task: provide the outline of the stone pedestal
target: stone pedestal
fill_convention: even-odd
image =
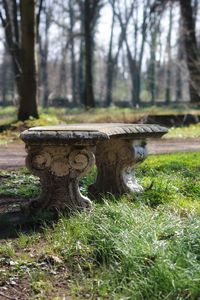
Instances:
[[[97,178],[95,183],[89,187],[89,191],[91,195],[95,198],[99,198],[103,194],[108,193],[113,194],[117,196],[130,192],[139,193],[143,191],[142,187],[137,181],[135,175],[135,169],[136,165],[140,163],[145,159],[147,155],[146,144],[144,141],[137,141],[122,139],[112,139],[106,142],[102,142],[97,145],[96,154]]]
[[[40,178],[42,193],[38,198],[31,201],[30,207],[31,211],[51,210],[64,211],[70,213],[76,211],[87,210],[91,208],[91,203],[89,199],[81,194],[79,188],[79,179],[83,176],[91,169],[95,161],[93,152],[94,148],[86,146],[85,147],[64,145],[62,146],[46,146],[42,147],[33,145],[27,147],[28,155],[26,159],[26,164],[28,168],[32,173]]]

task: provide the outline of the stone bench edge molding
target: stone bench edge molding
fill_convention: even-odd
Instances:
[[[91,202],[89,198],[85,197],[80,193],[79,184],[80,178],[90,171],[96,160],[97,174],[97,178],[95,183],[89,187],[89,193],[90,197],[102,199],[102,194],[111,193],[117,196],[126,193],[134,192],[138,193],[144,190],[138,183],[135,177],[135,166],[144,160],[147,156],[146,139],[150,137],[157,139],[169,131],[164,127],[158,125],[128,124],[120,124],[110,123],[108,124],[82,124],[58,126],[33,127],[21,133],[21,138],[25,143],[28,154],[26,160],[26,165],[32,173],[40,178],[42,189],[42,193],[38,198],[31,201],[30,208],[31,213],[35,213],[42,210],[64,211],[70,214],[75,211],[87,210],[91,208]]]
[[[168,132],[167,128],[158,125],[146,124],[125,124],[113,123],[103,124],[83,124],[67,125],[55,126],[34,127],[29,129],[20,134],[21,139],[25,142],[34,143],[38,142],[41,143],[55,142],[59,141],[68,142],[71,140],[101,140],[108,139],[116,137],[117,139],[120,135],[121,138],[130,138],[132,134],[133,138],[141,138],[160,137]]]

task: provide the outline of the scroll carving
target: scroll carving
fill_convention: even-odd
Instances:
[[[37,146],[33,146],[28,148],[28,155],[26,161],[26,165],[32,172],[34,174],[40,178],[42,188],[42,192],[40,196],[32,201],[30,206],[32,210],[64,210],[68,212],[78,211],[84,209],[90,209],[91,203],[89,199],[81,194],[79,188],[79,181],[81,177],[91,169],[95,161],[93,151],[89,146],[83,149],[76,149],[76,147],[64,146],[57,146],[45,147],[41,149]]]

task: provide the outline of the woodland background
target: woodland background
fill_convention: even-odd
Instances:
[[[199,106],[200,100],[200,59],[199,55],[200,41],[199,31],[200,27],[199,19],[200,1],[195,0],[76,0],[0,0],[0,18],[1,22],[0,35],[0,102],[1,106],[10,105],[18,106],[18,120],[25,120],[32,116],[38,118],[38,105],[45,107],[52,106],[93,108],[115,106],[136,108],[151,105],[165,105],[185,103]]]

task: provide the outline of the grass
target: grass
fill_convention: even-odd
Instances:
[[[4,287],[3,293],[10,296],[14,289],[20,294],[23,288],[24,299],[62,299],[67,296],[73,299],[186,299],[199,299],[200,293],[200,153],[175,153],[177,154],[150,156],[140,167],[137,172],[139,180],[145,188],[145,192],[141,195],[126,195],[118,199],[112,197],[103,199],[102,203],[93,203],[93,210],[89,213],[84,213],[68,218],[61,216],[59,221],[52,226],[44,225],[42,231],[34,231],[26,234],[18,232],[18,238],[2,240],[0,246],[0,286]],[[13,187],[17,196],[30,197],[30,187],[33,191],[35,196],[39,191],[39,183],[30,174],[22,170],[17,173],[18,182],[25,180],[25,192],[21,192],[21,184],[18,184],[12,176],[6,180],[10,183],[8,190],[3,189],[4,182],[0,185],[0,189],[6,195]],[[95,170],[88,177],[84,179],[82,191],[86,194],[86,186],[94,180]]]
[[[168,131],[170,132],[164,137],[167,138],[179,138],[183,139],[190,138],[200,138],[200,123],[193,125],[191,125],[187,127],[172,128]]]
[[[40,191],[39,180],[40,179],[28,173],[27,172],[27,171],[23,169],[15,171],[0,171],[0,197],[6,196],[9,197],[14,197],[26,198],[35,197]]]

